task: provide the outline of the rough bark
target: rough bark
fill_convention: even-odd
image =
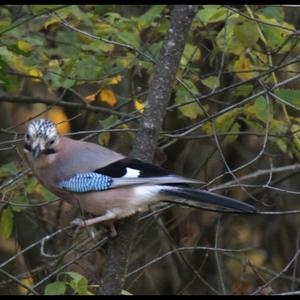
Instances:
[[[198,9],[197,5],[175,5],[172,10],[170,24],[168,31],[164,40],[156,70],[156,73],[152,82],[147,96],[145,109],[138,132],[135,139],[131,156],[147,161],[152,161],[158,138],[166,112],[176,74],[184,48],[187,34],[193,19]],[[137,224],[137,216],[133,216],[125,221],[119,228],[118,237],[114,240],[110,241],[108,250],[106,266],[98,292],[100,294],[120,294],[124,286],[131,246]]]

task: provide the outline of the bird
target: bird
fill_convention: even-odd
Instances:
[[[101,223],[107,226],[112,237],[117,237],[117,232],[115,226],[116,221],[137,213],[145,211],[153,205],[163,201],[178,203],[178,199],[185,200],[179,204],[191,203],[211,205],[244,213],[251,213],[257,211],[254,206],[232,198],[201,189],[195,189],[192,185],[202,183],[198,180],[173,174],[168,170],[156,165],[123,155],[98,144],[73,139],[58,133],[55,123],[48,119],[40,118],[30,122],[24,137],[24,153],[25,159],[31,168],[33,174],[38,180],[43,185],[54,194],[72,204],[93,215],[93,218],[83,220],[79,218],[73,220],[72,224],[83,227]]]

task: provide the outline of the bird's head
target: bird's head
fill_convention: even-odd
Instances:
[[[24,137],[25,141],[24,151],[31,153],[33,159],[36,160],[42,153],[47,155],[55,153],[55,147],[57,143],[58,137],[56,128],[55,124],[51,121],[46,119],[36,119],[30,123]]]

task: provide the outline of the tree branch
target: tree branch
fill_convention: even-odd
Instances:
[[[24,104],[25,103],[29,104],[34,103],[41,103],[49,105],[59,106],[66,107],[82,109],[90,111],[99,112],[121,116],[124,116],[124,113],[119,112],[111,109],[88,104],[71,102],[61,101],[58,99],[50,99],[37,97],[23,96],[22,96],[1,95],[0,98],[0,102],[22,103]]]
[[[149,90],[146,101],[145,111],[141,120],[141,123],[134,142],[131,156],[147,161],[152,161],[156,147],[158,136],[162,126],[176,74],[184,48],[187,34],[194,16],[198,10],[198,6],[194,5],[175,5],[171,13],[170,25],[161,50],[157,69]],[[120,229],[117,239],[110,241],[108,251],[106,266],[98,293],[101,294],[120,294],[124,286],[131,247],[132,242],[137,224],[138,217],[134,216],[127,220]]]

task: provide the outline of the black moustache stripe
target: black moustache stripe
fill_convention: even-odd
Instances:
[[[32,147],[28,144],[26,144],[25,143],[24,148],[30,152],[32,151]]]
[[[54,149],[45,149],[44,154],[46,154],[47,155],[56,153]]]
[[[48,155],[56,153],[54,149],[47,149],[42,152],[46,155]],[[24,147],[24,148],[30,152],[32,152],[32,148],[29,144],[25,144]]]

